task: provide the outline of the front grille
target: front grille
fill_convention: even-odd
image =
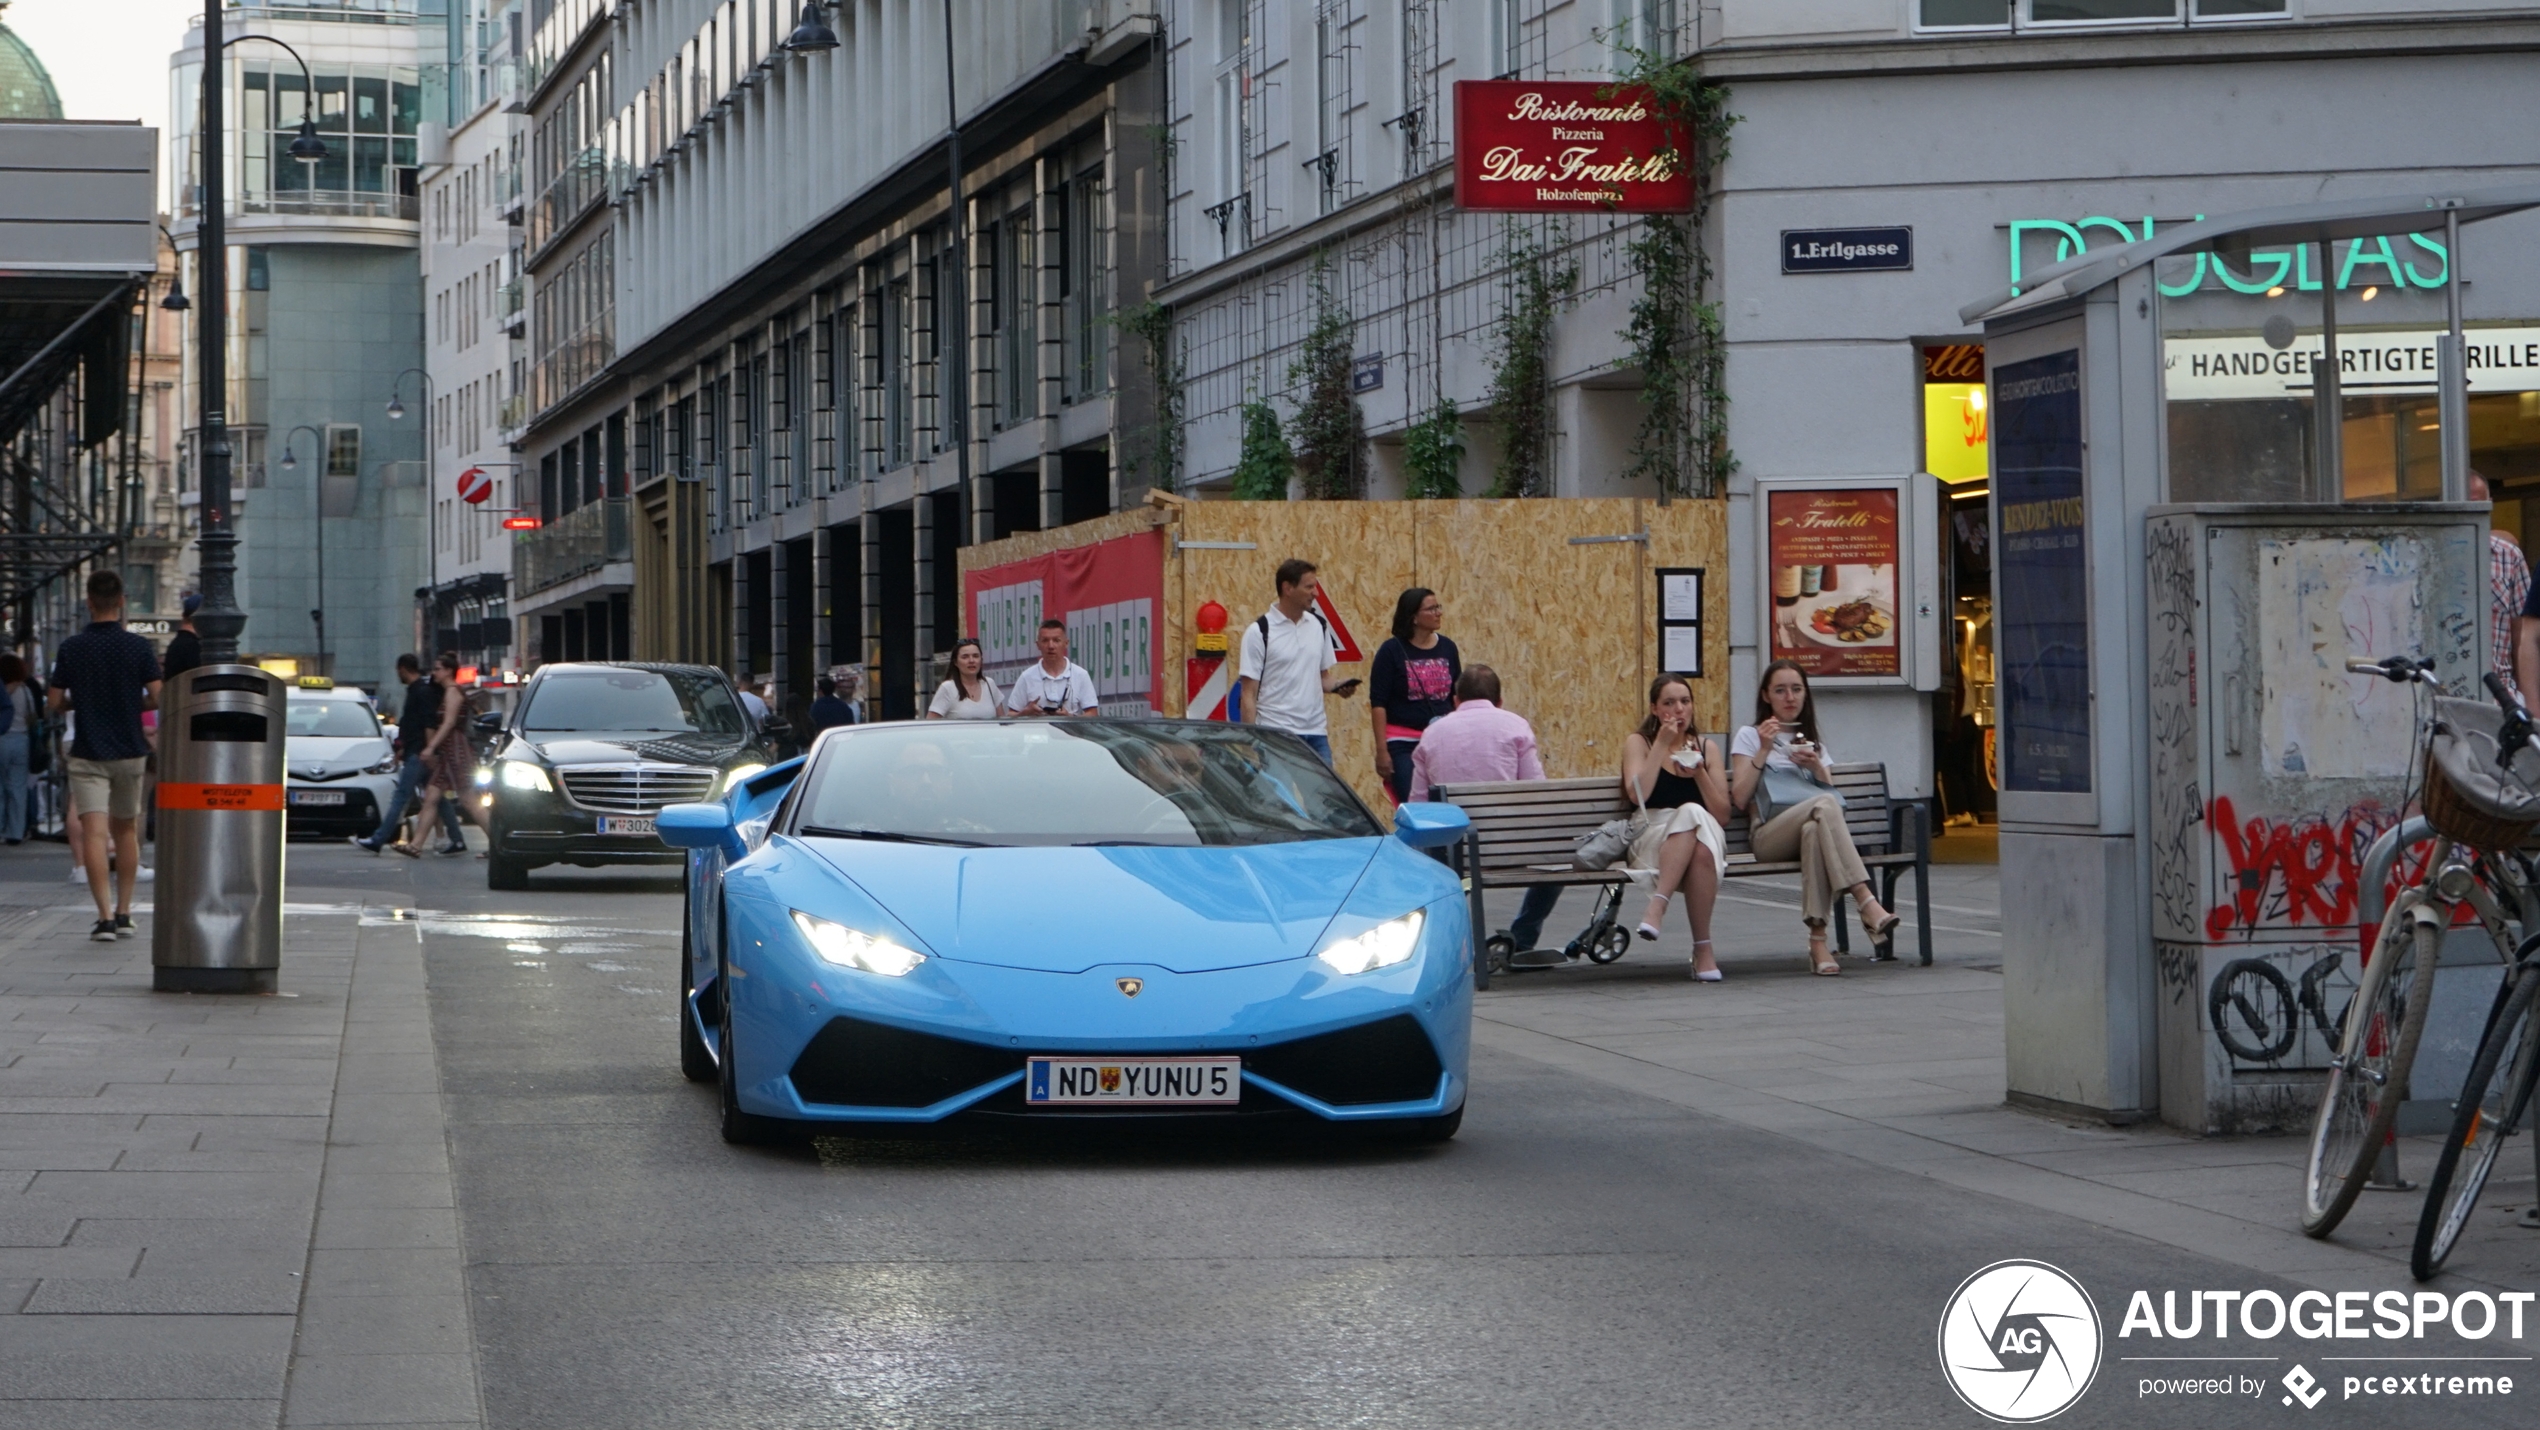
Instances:
[[[663,765],[607,765],[564,768],[558,771],[568,798],[576,805],[590,811],[613,814],[654,815],[667,804],[705,801],[711,797],[719,773],[712,769]]]
[[[1435,1096],[1443,1066],[1422,1026],[1409,1013],[1247,1052],[1245,1067],[1272,1081],[1333,1106],[1419,1101]]]
[[[926,1107],[1022,1068],[1022,1053],[851,1018],[834,1017],[806,1046],[789,1072],[798,1094],[808,1103],[854,1106],[914,1108]]]

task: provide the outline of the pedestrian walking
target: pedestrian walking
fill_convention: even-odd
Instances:
[[[404,814],[428,774],[422,760],[422,747],[437,720],[442,692],[424,674],[418,656],[408,653],[397,656],[395,670],[404,692],[397,720],[397,749],[400,759],[400,776],[380,823],[372,835],[351,837],[352,844],[376,855],[397,837]],[[453,841],[459,837],[454,823],[449,830]],[[421,819],[428,823],[429,811]]]
[[[97,571],[86,583],[90,625],[61,644],[48,686],[48,707],[55,713],[79,713],[67,771],[79,811],[78,829],[65,832],[82,843],[87,881],[99,916],[90,936],[99,942],[132,937],[131,900],[140,867],[139,832],[143,783],[151,748],[141,720],[144,712],[156,708],[163,677],[150,641],[123,628],[124,587],[115,571]]]
[[[1731,801],[1751,812],[1750,847],[1759,861],[1800,861],[1803,920],[1809,931],[1808,956],[1813,974],[1838,975],[1840,965],[1827,948],[1825,930],[1834,899],[1847,892],[1857,901],[1863,926],[1874,941],[1885,942],[1901,919],[1878,902],[1845,821],[1843,803],[1830,787],[1831,756],[1821,738],[1806,675],[1795,661],[1781,658],[1766,666],[1756,697],[1755,723],[1738,729],[1731,744]]]
[[[819,734],[827,729],[856,723],[854,710],[838,693],[837,682],[827,674],[814,678],[815,696],[808,710],[810,732],[815,741]]]
[[[1425,803],[1436,786],[1475,782],[1538,781],[1546,778],[1535,734],[1525,717],[1501,708],[1502,685],[1494,669],[1486,664],[1463,669],[1451,693],[1451,710],[1426,724],[1420,739],[1401,755],[1399,766],[1409,774],[1404,799]],[[1559,902],[1562,889],[1557,883],[1528,886],[1512,924],[1504,931],[1519,955],[1537,948],[1544,925]]]
[[[178,674],[202,665],[200,641],[193,622],[201,603],[200,594],[189,593],[181,599],[181,617],[178,627],[161,659],[163,678],[171,679]]]
[[[425,783],[413,840],[389,846],[410,857],[419,857],[434,812],[444,795],[457,796],[472,785],[475,763],[474,749],[467,735],[467,698],[457,679],[459,659],[455,651],[443,651],[437,659],[432,679],[439,701],[436,722],[420,747]],[[449,842],[436,851],[452,858],[468,852],[456,815],[464,815],[463,801],[454,801],[457,811],[442,810]]]
[[[31,774],[37,703],[25,660],[13,652],[0,652],[0,840],[11,846],[21,844],[27,835],[32,801]]]
[[[1332,672],[1338,660],[1329,626],[1315,607],[1319,593],[1318,567],[1302,559],[1290,558],[1280,564],[1274,576],[1275,604],[1244,631],[1239,656],[1238,702],[1245,722],[1294,734],[1317,752],[1329,766],[1333,762],[1323,695],[1351,696],[1361,683],[1357,677],[1336,677]]]
[[[972,637],[962,637],[956,641],[951,654],[951,673],[934,694],[928,708],[928,719],[994,719],[998,716],[1001,698],[997,686],[984,672],[984,652],[980,641]]]
[[[1718,745],[1692,730],[1693,694],[1685,677],[1662,673],[1649,687],[1649,715],[1627,738],[1620,773],[1625,792],[1635,805],[1626,860],[1628,870],[1649,873],[1650,900],[1635,932],[1650,942],[1660,937],[1668,904],[1680,892],[1692,935],[1691,975],[1697,982],[1721,982],[1711,938],[1711,921],[1726,863],[1724,821],[1730,811],[1729,789]]]
[[[1412,587],[1401,593],[1394,612],[1391,637],[1376,652],[1368,682],[1376,771],[1397,804],[1411,797],[1410,754],[1429,725],[1455,708],[1455,693],[1462,669],[1458,647],[1440,633],[1444,618],[1442,602],[1430,588]]]
[[[868,723],[871,717],[863,697],[863,675],[860,667],[851,666],[840,669],[836,677],[839,699],[845,703],[850,713],[849,723],[857,724]]]
[[[1090,674],[1067,657],[1068,639],[1064,622],[1056,618],[1043,619],[1035,637],[1041,659],[1021,672],[1006,697],[1005,708],[1011,714],[1053,718],[1098,715],[1098,699]]]

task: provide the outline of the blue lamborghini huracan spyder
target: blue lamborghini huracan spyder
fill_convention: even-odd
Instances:
[[[830,730],[807,756],[746,780],[720,803],[669,806],[658,819],[661,838],[689,851],[680,1039],[684,1073],[720,1085],[723,1136],[744,1143],[971,1117],[1315,1120],[1390,1125],[1417,1139],[1452,1137],[1466,1096],[1473,947],[1460,881],[1424,850],[1456,843],[1469,826],[1452,805],[1404,805],[1389,837],[1357,797],[1298,739],[1258,728],[1201,721],[1020,720],[881,724]]]

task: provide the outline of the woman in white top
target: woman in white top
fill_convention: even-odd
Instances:
[[[1636,806],[1626,864],[1638,883],[1648,871],[1652,895],[1637,932],[1643,940],[1657,940],[1670,898],[1681,889],[1693,937],[1691,968],[1695,981],[1721,981],[1710,940],[1710,921],[1725,868],[1725,839],[1721,822],[1731,808],[1718,745],[1691,733],[1693,694],[1684,677],[1662,673],[1649,688],[1649,717],[1627,739],[1620,773],[1625,792]]]
[[[1000,694],[993,681],[983,674],[983,648],[976,638],[964,637],[956,641],[952,655],[952,674],[935,692],[928,709],[929,719],[996,719],[999,713]]]
[[[1814,974],[1832,976],[1841,969],[1827,946],[1825,928],[1838,891],[1850,893],[1858,903],[1863,926],[1873,940],[1885,941],[1901,920],[1879,904],[1848,829],[1842,804],[1830,791],[1831,757],[1820,739],[1806,674],[1795,662],[1784,658],[1767,665],[1757,697],[1755,724],[1739,729],[1732,742],[1731,798],[1738,808],[1750,810],[1768,768],[1827,788],[1827,792],[1791,802],[1769,802],[1769,818],[1751,828],[1749,845],[1758,860],[1777,863],[1795,858],[1801,863],[1803,920],[1809,930],[1809,958]]]

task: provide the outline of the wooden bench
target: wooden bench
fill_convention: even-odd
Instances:
[[[1602,887],[1629,881],[1621,866],[1598,872],[1572,867],[1576,841],[1609,820],[1632,814],[1615,776],[1584,779],[1471,783],[1435,786],[1433,797],[1464,809],[1473,827],[1457,848],[1455,866],[1469,884],[1477,987],[1488,988],[1490,973],[1482,949],[1489,933],[1483,907],[1484,889],[1549,885]],[[1858,763],[1833,766],[1834,788],[1846,798],[1846,821],[1857,849],[1878,884],[1882,903],[1893,909],[1898,883],[1909,870],[1915,879],[1920,964],[1932,964],[1928,890],[1929,834],[1926,809],[1919,803],[1891,801],[1884,764]],[[1734,811],[1726,825],[1728,878],[1798,873],[1798,861],[1760,862],[1750,850],[1748,815]],[[1832,915],[1836,949],[1849,952],[1848,898],[1837,898]]]

